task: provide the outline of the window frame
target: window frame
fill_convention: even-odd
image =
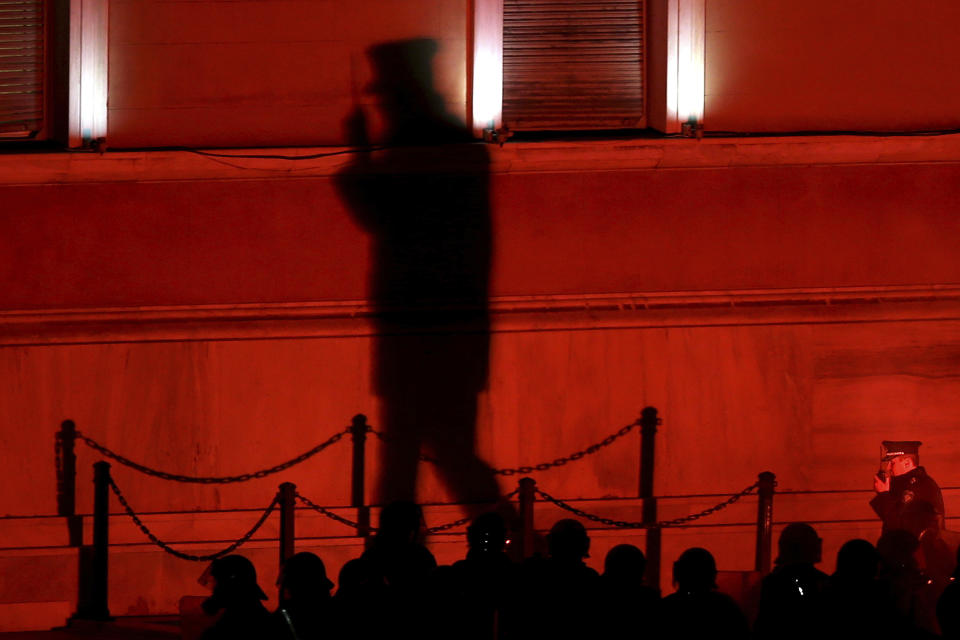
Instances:
[[[638,71],[644,74],[646,93],[646,119],[649,127],[665,133],[682,133],[686,127],[702,127],[704,107],[705,0],[645,0],[647,53],[644,58],[645,68]],[[494,139],[503,126],[503,0],[474,0],[471,94],[471,127],[478,138]]]

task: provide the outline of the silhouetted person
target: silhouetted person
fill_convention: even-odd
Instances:
[[[874,546],[865,539],[852,539],[843,544],[837,555],[836,571],[829,578],[823,594],[825,624],[821,627],[820,634],[839,640],[851,638],[872,638],[887,634],[887,621],[883,618],[886,612],[885,595],[877,579],[880,557]]]
[[[376,95],[385,124],[387,149],[358,155],[338,179],[341,194],[372,241],[370,288],[376,332],[373,367],[373,387],[381,402],[381,418],[387,441],[380,478],[378,501],[415,500],[419,455],[428,454],[440,461],[439,472],[460,502],[494,502],[500,494],[492,469],[475,454],[477,395],[486,388],[488,377],[489,328],[488,305],[491,250],[491,228],[488,188],[488,157],[485,145],[474,143],[465,127],[445,111],[443,97],[434,89],[431,65],[437,46],[434,40],[418,39],[376,45],[367,52],[375,75],[369,91]],[[358,107],[347,122],[352,145],[369,145],[365,113]]]
[[[585,528],[578,520],[562,519],[555,523],[547,536],[548,557],[535,556],[527,560],[522,567],[521,594],[527,601],[524,611],[520,617],[515,635],[519,637],[566,638],[589,638],[596,634],[597,626],[597,604],[599,574],[584,563],[584,558],[589,557],[590,540]]]
[[[300,552],[287,559],[282,566],[278,582],[280,589],[280,601],[277,610],[273,615],[274,637],[278,640],[286,638],[294,640],[305,640],[309,638],[331,637],[331,627],[334,623],[330,591],[334,585],[327,577],[324,564],[318,556],[309,552]]]
[[[419,634],[425,626],[425,617],[428,613],[427,594],[431,575],[437,566],[434,556],[423,544],[424,531],[422,510],[417,504],[405,501],[398,501],[387,505],[381,510],[378,531],[360,559],[367,563],[372,580],[384,586],[384,610],[379,613],[386,616],[384,626],[398,634]]]
[[[949,583],[938,600],[936,610],[937,617],[943,638],[948,639],[960,639],[960,549],[958,549],[955,569]]]
[[[661,599],[658,632],[652,637],[697,640],[705,638],[746,638],[749,631],[746,617],[732,598],[716,590],[716,563],[711,553],[705,549],[696,547],[685,550],[673,565],[673,581],[677,591]]]
[[[463,618],[467,623],[458,635],[462,637],[487,640],[504,635],[504,628],[511,625],[511,605],[516,604],[516,582],[519,570],[506,553],[507,529],[503,518],[498,513],[487,513],[476,518],[467,529],[468,552],[465,559],[456,562],[452,569],[455,590],[462,603],[459,608]]]
[[[655,623],[660,594],[658,589],[644,584],[644,574],[646,566],[646,559],[642,551],[632,544],[621,544],[613,547],[606,555],[599,590],[600,613],[599,620],[608,637],[634,637],[651,632]]]
[[[920,570],[917,561],[919,542],[911,532],[903,530],[891,530],[884,533],[878,541],[877,550],[881,557],[880,569],[878,578],[884,593],[885,619],[887,629],[900,637],[911,638],[921,638],[932,637],[937,632],[936,613],[936,603],[939,592],[932,579]]]
[[[754,636],[761,638],[807,638],[812,634],[819,633],[823,622],[823,593],[829,577],[814,566],[822,560],[822,542],[813,527],[805,523],[793,523],[784,528],[778,540],[778,554],[773,571],[763,579]]]
[[[338,576],[338,587],[333,599],[336,620],[334,638],[381,639],[389,632],[387,616],[389,600],[387,594],[387,586],[382,575],[368,558],[361,557],[353,559],[344,564]]]
[[[208,569],[208,573],[213,582],[211,596],[205,600],[202,606],[205,613],[219,616],[215,623],[202,633],[201,640],[260,640],[270,634],[270,614],[262,603],[267,597],[257,583],[256,572],[252,563],[244,556],[233,554],[214,560]]]

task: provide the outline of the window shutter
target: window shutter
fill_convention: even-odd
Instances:
[[[35,134],[43,128],[44,103],[44,0],[0,0],[0,137],[25,137]]]
[[[643,0],[504,0],[503,35],[503,124],[510,130],[556,130],[641,128],[646,126],[644,114],[644,27]]]

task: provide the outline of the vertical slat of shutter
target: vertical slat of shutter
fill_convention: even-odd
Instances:
[[[645,127],[643,65],[644,27],[643,0],[504,0],[503,37],[503,122],[511,130],[552,130],[635,128]]]
[[[0,137],[27,136],[42,129],[44,108],[44,0],[0,0]]]

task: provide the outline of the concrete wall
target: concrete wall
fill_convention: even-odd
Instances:
[[[374,101],[367,89],[372,75],[365,50],[377,43],[414,37],[435,39],[439,48],[433,67],[435,89],[444,97],[448,111],[462,120],[466,117],[468,6],[467,0],[253,0],[225,3],[214,0],[184,3],[161,0],[111,0],[110,5],[108,140],[113,147],[316,145],[338,144],[344,142],[343,120],[356,104]]]
[[[955,89],[960,79],[960,64],[951,26],[960,18],[960,6],[950,0],[924,0],[907,4],[893,0],[863,0],[792,2],[788,0],[711,0],[706,3],[705,128],[715,131],[933,130],[957,128],[960,123],[960,94]]]
[[[374,44],[406,38],[430,38],[440,47],[432,68],[434,85],[452,116],[466,120],[472,45],[472,3],[462,0],[303,0],[183,3],[163,0],[111,0],[110,9],[108,142],[112,147],[315,145],[343,144],[346,140],[343,122],[356,104],[369,106],[377,100],[369,90],[372,71],[365,51]],[[952,0],[924,0],[906,7],[893,0],[791,2],[787,0],[722,0],[706,3],[706,97],[704,123],[708,131],[923,130],[954,128],[960,125],[960,97],[955,91],[960,65],[952,34],[960,10]],[[650,29],[666,29],[666,21],[652,21]],[[665,64],[665,60],[652,56],[652,64]]]
[[[960,263],[955,259],[960,231],[955,202],[960,198],[960,164],[959,165],[795,166],[647,171],[615,170],[492,174],[490,190],[494,233],[491,295],[509,296],[950,283],[960,282]],[[12,309],[352,300],[365,299],[370,255],[368,240],[341,199],[330,176],[289,180],[214,180],[153,183],[46,184],[3,187],[2,240],[0,308]]]

